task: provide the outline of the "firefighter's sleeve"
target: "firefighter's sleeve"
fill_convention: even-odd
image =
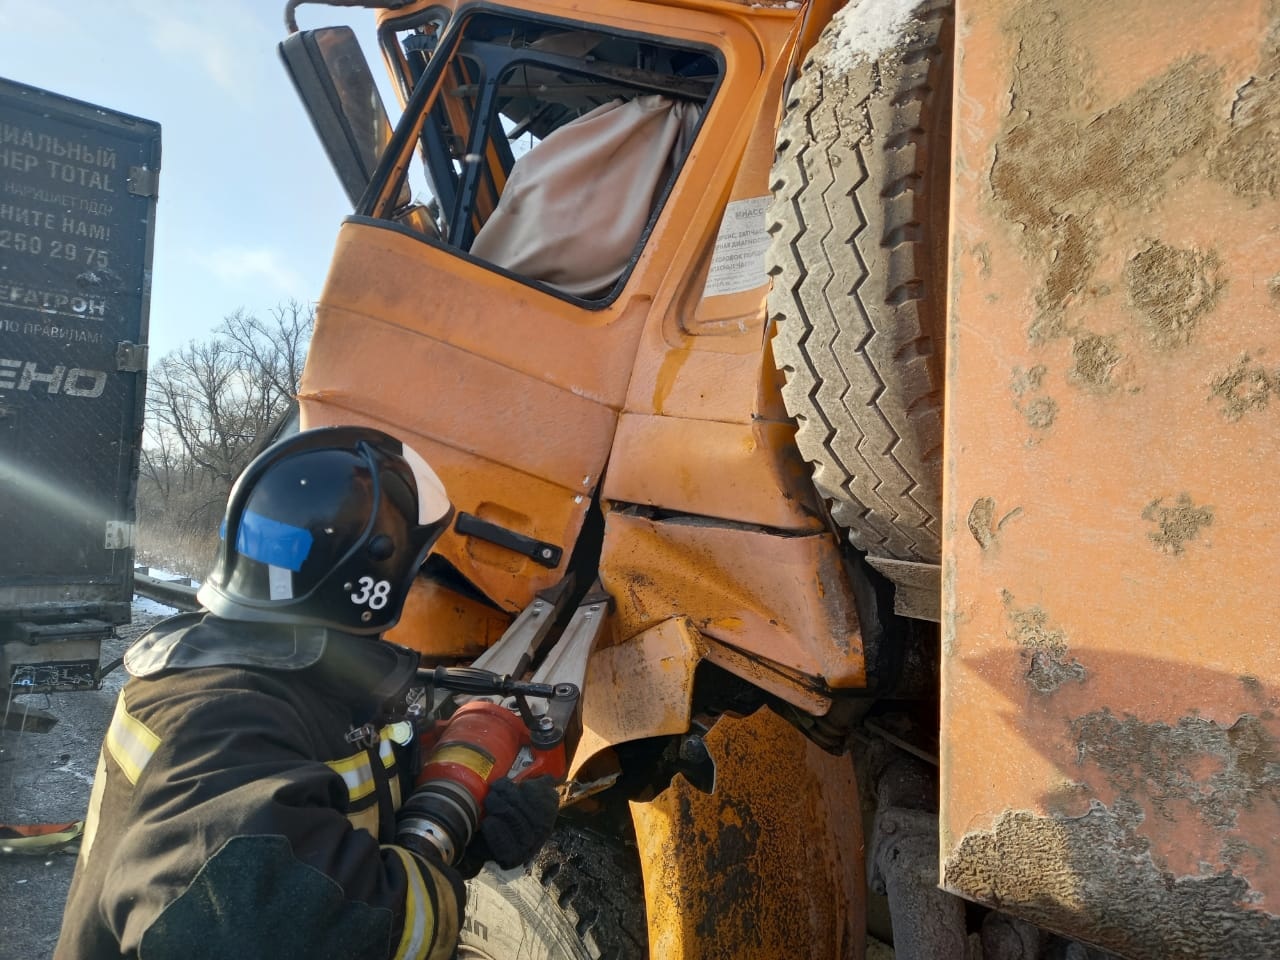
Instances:
[[[136,786],[132,813],[108,871],[99,903],[125,954],[155,960],[172,957],[334,957],[439,960],[453,955],[465,891],[455,874],[394,845],[381,846],[368,831],[355,829],[345,816],[348,794],[343,778],[314,757],[312,735],[286,703],[257,693],[230,693],[198,707],[164,734]]]

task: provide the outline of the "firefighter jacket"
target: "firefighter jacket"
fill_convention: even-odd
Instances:
[[[298,958],[446,958],[454,952],[464,893],[456,873],[394,844],[394,814],[407,787],[412,726],[381,714],[347,649],[344,658],[330,650],[302,668],[284,658],[285,670],[233,664],[172,667],[185,657],[172,655],[156,673],[130,679],[122,690],[100,754],[80,853],[55,958]],[[242,625],[193,614],[178,632],[190,663],[216,663],[217,638]],[[347,636],[357,646],[381,641]]]

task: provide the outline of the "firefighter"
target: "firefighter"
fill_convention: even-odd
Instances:
[[[198,596],[206,611],[169,618],[140,639],[125,655],[129,673],[100,753],[84,834],[55,958],[232,958],[445,958],[454,952],[465,895],[463,874],[474,874],[487,858],[507,868],[527,861],[551,833],[557,797],[549,779],[494,785],[478,835],[455,870],[410,829],[397,830],[396,812],[412,790],[413,721],[423,703],[416,653],[379,639],[396,622],[415,574],[453,512],[438,478],[414,451],[378,430],[339,426],[302,432],[275,444],[250,464],[229,494],[218,557]]]

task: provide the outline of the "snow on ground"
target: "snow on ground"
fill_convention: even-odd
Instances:
[[[157,616],[166,617],[174,615],[180,612],[177,608],[172,607],[136,594],[132,603],[133,622]]]

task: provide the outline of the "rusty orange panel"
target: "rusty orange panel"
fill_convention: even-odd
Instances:
[[[744,719],[723,716],[703,739],[715,766],[714,790],[704,794],[677,774],[670,787],[650,802],[630,804],[644,877],[650,955],[665,960],[771,960],[795,956],[849,960],[861,959],[865,943],[865,896],[861,826],[857,787],[850,758],[827,755],[766,707]]]
[[[1280,4],[1272,0],[1134,0],[963,0],[957,6],[957,64],[944,513],[942,857],[946,888],[1132,957],[1280,957],[1280,645],[1280,545],[1275,530],[1280,438],[1280,189],[1276,153],[1280,138]]]
[[[825,527],[812,493],[812,482],[807,465],[800,459],[793,442],[795,425],[760,421],[738,424],[624,414],[619,421],[613,449],[613,465],[621,467],[658,460],[663,469],[620,469],[609,473],[602,493],[608,499],[786,529],[821,530]]]
[[[657,521],[610,511],[606,517],[606,531],[600,568],[602,584],[617,601],[618,636],[626,638],[668,619],[687,615],[703,635],[780,667],[818,689],[855,687],[865,684],[865,667],[857,614],[837,546],[830,534],[778,536],[739,527],[703,522]]]

